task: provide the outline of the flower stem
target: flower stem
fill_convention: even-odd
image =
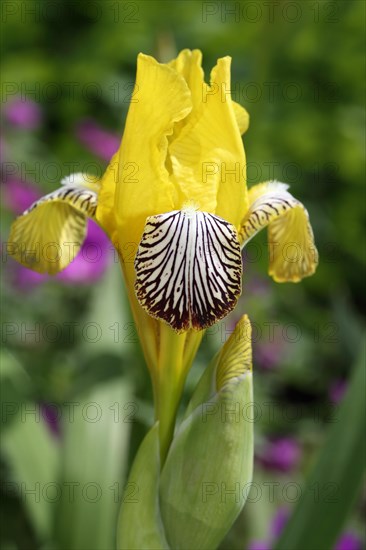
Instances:
[[[183,355],[186,339],[186,334],[177,335],[169,326],[160,325],[159,373],[159,387],[157,393],[158,397],[156,405],[156,415],[159,421],[159,431],[161,463],[163,465],[173,437],[176,417],[177,412],[182,393],[187,372],[184,368]]]

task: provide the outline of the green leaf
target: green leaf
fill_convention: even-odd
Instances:
[[[2,439],[2,450],[12,469],[11,474],[13,486],[9,484],[9,490],[13,489],[19,493],[40,540],[51,540],[52,520],[54,509],[54,502],[58,499],[59,486],[57,482],[59,467],[59,451],[57,442],[49,431],[41,413],[40,407],[36,402],[19,402],[19,412],[10,426],[4,432]]]
[[[89,547],[95,550],[102,550],[115,547],[116,527],[117,516],[124,485],[124,474],[127,463],[129,437],[135,404],[131,400],[131,387],[122,379],[115,379],[96,387],[76,400],[68,410],[64,427],[65,434],[62,483],[62,497],[56,517],[56,539],[59,547],[71,550],[84,550]]]
[[[94,288],[88,311],[83,320],[84,327],[90,326],[90,338],[96,338],[96,341],[91,343],[86,337],[82,345],[82,350],[85,357],[95,357],[95,352],[113,354],[118,357],[124,356],[134,350],[133,344],[137,345],[138,339],[136,330],[132,322],[121,271],[119,263],[113,262],[103,277]]]
[[[155,550],[168,549],[169,547],[166,541],[160,515],[159,504],[160,459],[159,444],[159,427],[157,422],[146,436],[139,449],[133,464],[124,495],[118,526],[117,546],[119,550]]]
[[[30,399],[31,387],[31,382],[26,372],[23,367],[12,353],[6,349],[0,350],[0,375],[1,397],[2,412],[1,419],[1,425],[3,429],[9,429],[13,420],[17,420],[18,413],[23,405],[24,408],[24,403]]]
[[[308,479],[306,487],[291,519],[275,547],[276,550],[312,550],[316,549],[327,550],[333,547],[342,530],[359,492],[365,467],[365,447],[364,438],[366,431],[365,398],[365,385],[364,356],[355,367],[349,389],[337,414],[327,440]]]

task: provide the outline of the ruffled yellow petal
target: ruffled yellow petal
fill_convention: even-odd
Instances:
[[[87,220],[88,217],[94,218],[98,200],[97,185],[93,182],[88,186],[87,179],[83,182],[85,186],[81,185],[80,177],[74,180],[77,185],[72,185],[72,180],[70,176],[62,182],[65,186],[45,196],[31,205],[29,209],[16,219],[12,225],[8,245],[8,252],[19,262],[26,267],[41,273],[56,274],[72,262],[78,253],[85,237]]]
[[[180,59],[176,60],[176,66],[183,65],[185,74],[189,73],[189,84],[192,94],[194,107],[178,135],[171,141],[169,148],[172,170],[172,178],[175,184],[180,190],[182,204],[176,207],[181,209],[184,201],[191,200],[196,202],[201,210],[219,215],[237,227],[247,206],[247,199],[244,149],[230,94],[230,57],[222,58],[212,72],[210,86],[204,83],[198,53],[190,56],[185,52]]]
[[[109,235],[113,243],[117,243],[118,237],[116,217],[116,213],[114,208],[115,194],[118,171],[118,152],[111,159],[109,164],[101,180],[100,185],[99,199],[96,212],[96,219]]]
[[[243,134],[248,130],[250,118],[248,113],[244,107],[243,107],[239,104],[233,101],[233,103],[232,101],[235,116],[239,129],[240,133]]]
[[[303,278],[314,274],[318,261],[318,254],[314,242],[314,238],[307,211],[304,206],[287,191],[288,186],[278,182],[269,182],[255,186],[249,190],[250,206],[243,220],[239,234],[243,246],[261,229],[268,225],[269,254],[270,260],[269,273],[276,282],[298,282]]]
[[[182,126],[188,122],[190,117],[195,116],[202,102],[202,98],[204,78],[204,73],[202,67],[202,52],[199,50],[192,50],[185,49],[180,52],[176,59],[172,60],[168,65],[176,71],[183,77],[187,84],[191,93],[192,111],[183,122],[178,122],[175,129],[179,130]],[[180,132],[175,130],[174,134],[178,134]]]
[[[182,76],[166,65],[160,64],[151,57],[139,53],[138,57],[136,82],[129,109],[121,145],[118,155],[118,168],[116,172],[116,183],[114,207],[114,213],[117,225],[119,246],[128,243],[137,244],[140,240],[147,217],[159,213],[172,210],[174,206],[175,192],[174,187],[169,178],[167,163],[168,138],[173,132],[174,124],[187,116],[191,109],[191,101],[189,89]],[[106,211],[101,218],[105,219]],[[104,189],[105,180],[102,184]]]

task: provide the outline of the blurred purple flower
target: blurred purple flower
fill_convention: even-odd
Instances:
[[[279,507],[276,511],[271,523],[270,528],[270,534],[271,538],[276,539],[280,536],[283,530],[289,519],[290,515],[290,510],[286,507]]]
[[[251,542],[250,542],[247,548],[247,550],[271,550],[271,546],[270,545],[267,541],[255,540]]]
[[[273,544],[281,534],[290,516],[290,510],[285,507],[279,507],[276,511],[271,521],[269,529],[269,540],[254,540],[249,543],[247,550],[271,550]]]
[[[38,285],[43,283],[49,279],[49,275],[39,273],[25,267],[17,263],[14,267],[13,280],[14,284],[18,289],[26,292],[31,290]]]
[[[270,284],[266,279],[261,277],[257,274],[253,274],[246,282],[246,291],[251,295],[255,294],[259,296],[263,297],[267,296],[270,292]],[[245,262],[245,256],[244,259]]]
[[[339,403],[342,399],[346,391],[347,387],[347,382],[344,380],[339,379],[334,381],[331,385],[329,389],[329,399],[335,403]]]
[[[257,453],[256,456],[257,460],[266,468],[283,472],[287,472],[293,470],[298,465],[301,455],[301,449],[299,443],[293,438],[287,437],[268,440]]]
[[[268,540],[254,540],[249,543],[247,550],[271,550],[280,536],[289,519],[291,514],[291,510],[285,507],[279,507],[275,513],[270,524]],[[352,532],[345,532],[340,536],[333,550],[362,550],[362,542],[359,537]]]
[[[270,370],[274,368],[280,364],[280,360],[282,355],[283,347],[282,343],[274,342],[268,343],[257,344],[254,348],[255,364],[262,368],[266,370]]]
[[[334,548],[334,550],[362,550],[362,542],[358,536],[351,532],[345,532],[340,538]]]
[[[254,346],[254,350],[255,364],[266,370],[270,370],[278,366],[281,362],[286,346],[283,335],[283,327],[280,325],[274,325],[269,335],[268,340],[260,341]]]
[[[107,131],[90,119],[82,120],[77,126],[76,131],[77,136],[81,143],[87,147],[92,152],[104,160],[109,161],[113,155],[118,150],[120,143],[120,137],[112,133]]]
[[[42,416],[51,432],[53,434],[56,436],[60,436],[60,428],[59,421],[58,406],[56,409],[55,405],[45,403],[41,405]]]
[[[40,191],[33,185],[18,179],[9,178],[3,185],[3,200],[6,207],[18,215],[28,208],[35,201],[41,196]]]
[[[29,130],[33,130],[39,127],[42,121],[42,110],[38,103],[37,103],[32,100],[19,97],[10,101],[5,104],[3,110],[5,118],[8,122],[14,126]]]

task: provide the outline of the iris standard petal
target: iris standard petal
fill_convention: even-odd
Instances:
[[[184,49],[178,54],[177,58],[171,61],[168,65],[176,71],[183,77],[187,84],[191,93],[192,109],[191,113],[187,117],[184,122],[180,122],[176,125],[178,128],[189,121],[190,117],[195,117],[203,99],[203,93],[204,73],[202,67],[202,52],[199,50],[194,50]]]
[[[147,216],[173,209],[175,192],[167,167],[168,136],[172,134],[175,123],[187,116],[191,109],[191,94],[183,77],[170,67],[159,63],[151,57],[139,53],[135,87],[132,96],[120,149],[118,153],[118,162],[115,191],[114,210],[117,226],[119,245],[129,242],[137,244],[140,240]],[[101,221],[104,227],[103,221],[107,212],[103,212]],[[103,180],[102,185],[109,185],[109,180]]]
[[[248,113],[245,108],[236,102],[232,102],[237,125],[238,123],[239,130],[241,134],[243,134],[248,130],[250,118]]]
[[[101,179],[100,186],[99,199],[96,212],[96,219],[108,234],[113,242],[116,243],[118,239],[116,213],[114,209],[115,193],[118,174],[118,154],[116,153],[112,158],[104,174]]]
[[[179,133],[169,144],[169,152],[172,169],[172,177],[175,184],[180,190],[182,203],[186,200],[195,201],[201,210],[211,213],[215,213],[238,227],[247,205],[246,174],[245,169],[245,154],[230,92],[230,57],[220,58],[212,72],[210,86],[204,82],[202,73],[198,66],[198,55],[192,59],[190,67],[190,87],[194,98],[201,96],[201,101],[194,100],[194,107],[186,122]]]
[[[304,206],[287,191],[288,186],[282,183],[271,181],[253,187],[249,191],[250,206],[242,222],[239,234],[243,246],[261,229],[268,225],[268,238],[270,249],[270,260],[269,273],[276,282],[298,282],[303,278],[314,274],[318,261],[318,253],[315,246],[313,232],[309,220],[308,213]]]
[[[176,124],[174,135],[177,135],[184,124],[188,122],[190,118],[196,117],[202,102],[206,100],[207,90],[204,80],[204,73],[202,67],[202,52],[199,50],[193,50],[185,49],[178,54],[177,58],[170,62],[169,65],[181,74],[187,82],[192,95],[192,111],[184,121]],[[239,104],[232,100],[235,117],[241,134],[245,133],[249,126],[249,116],[246,110]],[[226,100],[228,90],[227,86],[218,86],[215,82],[213,92],[221,94],[221,99]]]

